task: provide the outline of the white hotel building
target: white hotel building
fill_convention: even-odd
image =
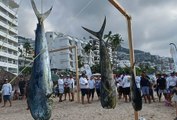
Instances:
[[[82,56],[84,61],[89,60],[90,60],[87,55],[83,52],[83,48],[87,43],[87,42],[77,38],[69,36],[70,35],[65,35],[61,33],[53,32],[46,32],[46,37],[48,44],[49,51],[52,50],[57,49],[64,48],[76,45],[77,47],[77,52],[78,56]],[[66,50],[60,51],[52,53],[50,53],[50,57],[51,69],[64,70],[76,71],[75,70],[75,54],[74,49],[68,49]],[[92,63],[94,62],[90,61],[88,62]]]
[[[18,32],[17,28],[18,26],[18,16],[16,12],[15,13],[16,9],[20,6],[18,4],[13,1],[15,0],[0,0],[0,68],[4,68],[3,69],[15,74],[18,74],[18,40],[16,36],[17,36]]]

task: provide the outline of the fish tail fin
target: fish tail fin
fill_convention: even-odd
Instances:
[[[106,16],[103,23],[103,24],[99,32],[96,32],[91,30],[84,27],[82,27],[82,28],[91,34],[100,39],[102,38],[105,27],[106,23]]]
[[[82,27],[82,28],[91,34],[98,38],[98,32],[93,31],[84,27]]]
[[[38,21],[43,22],[49,15],[52,9],[52,7],[47,11],[45,13],[41,14],[40,13],[37,9],[37,8],[35,4],[34,0],[31,0],[32,7],[34,11],[36,16],[37,16],[38,20]]]

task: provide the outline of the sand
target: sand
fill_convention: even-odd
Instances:
[[[99,101],[95,98],[91,104],[87,104],[81,105],[83,104],[76,102],[78,101],[71,102],[67,100],[62,102],[58,102],[58,98],[53,98],[54,101],[52,115],[51,120],[134,120],[134,112],[131,103],[126,103],[122,100],[119,100],[117,105],[115,109],[103,109],[101,106]],[[139,112],[142,117],[146,118],[146,120],[173,120],[175,116],[175,109],[176,108],[172,107],[165,106],[163,102],[159,103],[160,102],[156,102],[154,103],[148,104],[143,104],[143,109]],[[33,118],[32,118],[29,110],[26,110],[26,100],[15,100],[17,101],[13,101],[13,103],[12,107],[9,107],[9,103],[7,103],[7,106],[3,108],[0,108],[0,120],[33,120]],[[4,104],[0,103],[1,107]]]

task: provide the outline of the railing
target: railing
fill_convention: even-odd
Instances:
[[[11,14],[16,17],[17,17],[19,16],[15,13],[16,12],[12,10],[1,2],[0,5],[0,7],[4,8],[5,10]]]
[[[2,36],[15,42],[18,42],[18,39],[17,38],[13,37],[7,33],[3,33],[6,31],[0,30],[0,36]]]
[[[15,19],[13,19],[4,13],[0,11],[0,16],[2,17],[11,23],[12,23],[17,26],[18,26],[18,21]]]

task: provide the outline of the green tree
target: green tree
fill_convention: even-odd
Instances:
[[[91,69],[92,73],[100,73],[101,72],[100,68],[100,64],[96,64],[92,66]]]
[[[112,31],[109,31],[109,33],[104,35],[104,39],[106,40],[106,43],[110,45],[113,51],[117,49],[121,44],[121,43],[123,40],[120,34],[112,34]]]
[[[31,46],[29,42],[28,41],[24,43],[23,47],[24,47],[26,51],[25,50],[27,56],[27,53],[30,53]]]
[[[88,55],[92,49],[92,45],[89,41],[88,45],[87,43],[85,47],[84,46],[84,50]]]
[[[19,71],[22,71],[23,70],[23,72],[22,73],[23,75],[30,75],[31,74],[32,68],[31,67],[26,67],[26,68],[25,67],[21,67],[19,68]],[[25,69],[24,68],[25,68]],[[24,70],[23,69],[24,69]]]
[[[82,56],[78,56],[78,68],[81,68],[84,64],[82,61],[83,56],[82,58]]]

